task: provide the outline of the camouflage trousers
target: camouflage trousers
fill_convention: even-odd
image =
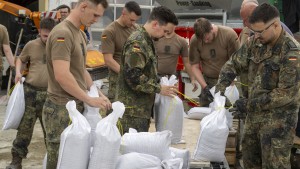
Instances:
[[[267,113],[258,115],[247,115],[244,128],[244,136],[242,142],[243,163],[245,169],[286,169],[291,168],[290,163],[290,154],[293,143],[294,131],[295,126],[297,118],[297,114],[288,112],[283,110],[281,114],[275,115],[271,113]],[[284,116],[281,115],[284,114]]]
[[[65,105],[58,105],[54,103],[47,97],[43,108],[43,120],[45,128],[46,133],[47,155],[47,169],[56,169],[57,164],[58,160],[60,141],[60,136],[61,134],[64,130],[70,123],[69,113],[68,112]],[[81,104],[77,104],[76,107],[79,112],[83,112],[83,103]]]
[[[15,140],[14,139],[12,150],[11,150],[13,154],[18,154],[19,157],[26,158],[26,156],[28,152],[28,147],[30,143],[33,134],[34,126],[36,122],[37,118],[38,119],[40,120],[44,135],[45,137],[45,132],[42,120],[42,110],[45,100],[47,92],[45,87],[44,89],[43,89],[32,86],[24,82],[24,95],[26,99],[25,100],[25,111],[19,126],[17,134]]]
[[[148,132],[150,125],[150,119],[137,117],[125,115],[123,115],[123,117],[119,119],[121,123],[121,129],[119,126],[119,130],[122,135],[129,132],[129,128],[133,128],[137,130],[139,132]]]
[[[199,100],[201,107],[208,107],[210,103],[205,95],[201,92],[199,96]],[[210,78],[203,75],[204,78],[209,88],[211,88],[217,84],[218,80],[217,78]]]
[[[109,72],[109,84],[108,95],[108,99],[113,103],[115,98],[116,90],[117,82],[118,78],[118,74],[117,74],[111,70]]]

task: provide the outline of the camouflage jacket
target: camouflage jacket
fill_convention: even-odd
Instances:
[[[247,107],[248,111],[262,112],[263,111],[279,112],[283,110],[296,110],[299,105],[299,91],[300,55],[300,46],[297,41],[284,31],[283,30],[276,43],[271,50],[267,50],[267,45],[263,45],[253,37],[238,50],[233,54],[231,58],[223,67],[220,74],[218,83],[216,86],[216,91],[224,92],[226,86],[229,86],[236,76],[242,75],[246,77],[246,82],[248,86],[248,102]]]
[[[142,26],[132,33],[124,45],[122,54],[121,58],[120,71],[117,84],[117,89],[116,100],[124,103],[126,107],[125,115],[136,116],[134,117],[150,118],[153,104],[154,104],[155,94],[160,92],[159,80],[157,76],[157,59],[153,42],[150,36]]]

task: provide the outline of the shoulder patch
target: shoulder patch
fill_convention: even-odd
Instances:
[[[140,52],[141,50],[139,46],[135,45],[134,45],[132,49],[134,53],[135,52]]]
[[[107,37],[107,35],[102,35],[101,37],[102,39],[106,39]]]
[[[297,61],[299,59],[295,56],[290,56],[288,59],[291,61]]]
[[[65,38],[63,37],[58,37],[57,40],[57,42],[64,42],[65,40]]]

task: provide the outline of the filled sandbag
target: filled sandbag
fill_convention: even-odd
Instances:
[[[170,147],[170,150],[172,154],[173,158],[179,158],[183,159],[183,164],[182,169],[189,169],[190,167],[189,168],[190,162],[190,154],[189,150],[185,149],[180,149],[172,147]]]
[[[157,157],[147,154],[133,152],[131,153],[130,153],[119,156],[116,167],[116,169],[162,169],[161,164],[161,160]]]
[[[212,112],[212,109],[208,107],[194,107],[190,109],[187,113],[187,118],[192,119],[200,120],[202,119],[206,116]]]
[[[227,125],[227,119],[225,113],[226,109],[224,108],[225,102],[225,98],[224,96],[220,96],[220,92],[219,92],[215,95],[214,102],[214,109],[215,111],[203,118],[200,124],[200,132],[195,152],[194,153],[194,160],[207,161],[221,162],[224,160],[225,156],[224,156],[227,138],[229,133],[229,129]]]
[[[152,155],[157,157],[162,160],[168,159],[172,158],[171,153],[169,149],[171,142],[171,138],[172,134],[171,131],[153,132],[154,133],[146,132],[139,132],[134,131],[131,129],[128,134],[127,132],[123,135],[120,149],[120,153],[123,154],[134,152]]]
[[[154,103],[155,123],[156,131],[160,131],[169,130],[173,133],[172,137],[171,142],[175,144],[181,142],[182,133],[183,125],[183,119],[184,109],[182,100],[177,96],[173,97],[165,96],[158,94],[156,94],[155,105]],[[174,86],[178,81],[177,82],[176,76],[172,75],[169,79],[166,77],[162,77],[160,83],[162,85],[170,86]]]
[[[97,124],[102,118],[99,112],[100,108],[94,107],[89,106],[88,104],[84,103],[84,109],[83,116],[86,118],[90,125],[91,129],[91,146],[93,146],[95,141],[95,131]],[[88,90],[88,95],[91,97],[99,97],[98,89],[97,88],[95,84],[93,84],[90,88],[89,92]]]
[[[117,161],[118,155],[119,157],[119,152],[121,140],[121,136],[119,131],[116,125],[119,118],[123,116],[125,109],[125,107],[123,103],[119,102],[115,102],[113,103],[112,104],[113,112],[103,119],[98,123],[95,132],[95,144],[92,151],[91,159],[89,165],[88,169],[113,169],[116,167]]]
[[[25,80],[24,76],[23,78],[22,76],[22,83],[18,82],[14,88],[14,89],[11,95],[10,95],[8,103],[6,109],[6,113],[4,121],[2,130],[15,129],[17,129],[18,128],[24,114],[25,109],[25,105],[24,90],[23,83]]]
[[[91,128],[88,122],[84,116],[76,109],[76,101],[69,101],[66,105],[70,117],[73,123],[67,127],[62,133],[61,136],[57,169],[80,169],[87,168],[89,160],[90,154],[90,138]]]
[[[181,158],[175,158],[173,159],[163,160],[162,163],[163,168],[166,169],[182,169],[183,163],[183,159]]]

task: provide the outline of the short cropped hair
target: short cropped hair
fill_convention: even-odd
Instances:
[[[40,23],[40,29],[45,29],[50,31],[54,28],[56,24],[55,20],[49,17],[45,17],[47,18],[42,19]]]
[[[71,10],[70,7],[64,4],[59,6],[56,8],[56,12],[57,11],[60,9],[67,8],[69,13],[70,13]]]
[[[211,23],[208,19],[204,18],[199,18],[195,21],[194,26],[194,31],[197,38],[198,39],[203,40],[205,35],[206,34],[210,32],[213,28]]]
[[[94,4],[94,5],[98,5],[101,4],[105,10],[108,6],[108,4],[107,0],[88,0],[86,1],[88,1]],[[78,0],[78,3],[76,4],[79,4],[85,1],[87,0],[85,0]]]
[[[279,12],[277,8],[272,5],[271,5],[267,3],[263,3],[255,8],[252,14],[249,18],[249,23],[252,24],[259,22],[262,22],[266,23],[274,19],[275,18],[279,18]]]
[[[125,9],[126,7],[127,11],[131,13],[132,12],[134,12],[137,16],[141,16],[141,9],[138,3],[134,1],[130,1],[125,4]]]
[[[178,25],[178,20],[175,14],[168,8],[164,6],[157,6],[159,7],[154,7],[149,17],[147,22],[152,22],[150,21],[156,20],[158,21],[160,25],[165,25],[169,23],[171,23],[175,25]]]

